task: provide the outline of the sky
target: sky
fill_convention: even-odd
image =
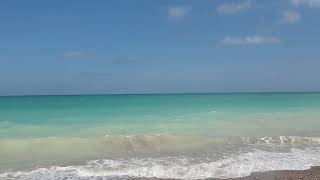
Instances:
[[[60,94],[157,93],[243,92],[290,91],[320,91],[320,0],[153,0],[97,0],[93,1],[77,0],[58,0],[54,1],[42,0],[19,1],[15,0],[1,0],[0,5],[0,95],[33,95]]]

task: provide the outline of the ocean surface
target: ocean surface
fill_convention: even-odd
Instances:
[[[320,165],[320,93],[237,93],[233,94],[179,94],[157,95],[94,95],[60,96],[22,96],[0,97],[0,180],[32,180],[41,179],[45,180],[68,179],[76,180],[95,179],[127,179],[137,177],[149,177],[187,179],[225,178],[246,176],[255,171],[306,169],[312,166]]]

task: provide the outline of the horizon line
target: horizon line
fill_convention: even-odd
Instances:
[[[0,97],[18,97],[37,96],[94,96],[113,95],[174,95],[193,94],[239,94],[263,94],[282,93],[311,93],[309,94],[316,93],[320,93],[320,91],[232,91],[228,92],[177,92],[157,93],[96,93],[98,94],[91,93],[87,93],[79,94],[81,93],[69,94],[34,94],[8,95],[0,95]]]

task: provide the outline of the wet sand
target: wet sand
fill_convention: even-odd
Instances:
[[[307,170],[282,170],[276,171],[258,172],[252,173],[250,176],[238,178],[220,179],[214,178],[206,179],[209,180],[320,180],[320,168],[318,165],[317,167],[313,167]],[[134,180],[146,180],[146,178],[134,178]],[[153,178],[147,178],[147,180],[159,180],[161,179]]]
[[[232,180],[320,180],[320,167],[313,167],[307,170],[287,170],[275,171],[261,172],[253,173],[249,176],[240,178],[229,179]]]

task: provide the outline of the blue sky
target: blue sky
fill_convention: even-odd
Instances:
[[[111,0],[83,1],[79,0],[59,1],[19,1],[5,0],[0,2],[0,95],[49,94],[143,93],[194,92],[235,92],[258,91],[320,91],[320,0],[203,0],[199,1],[177,0],[160,1],[150,0]]]

